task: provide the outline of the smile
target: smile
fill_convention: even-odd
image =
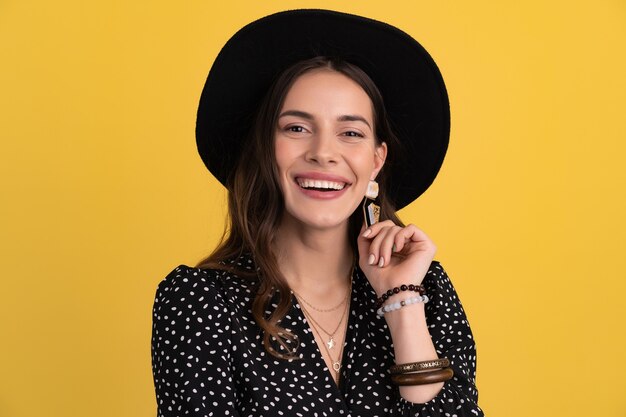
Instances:
[[[299,186],[305,189],[308,189],[320,191],[337,191],[342,190],[346,187],[346,183],[342,182],[331,181],[314,179],[304,178],[297,178],[296,180]]]

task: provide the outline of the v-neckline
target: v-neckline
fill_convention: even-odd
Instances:
[[[351,291],[349,299],[349,305],[347,321],[345,333],[343,340],[343,349],[341,357],[339,376],[338,382],[335,382],[333,375],[334,370],[330,369],[327,365],[321,350],[320,346],[315,338],[315,333],[300,304],[300,302],[294,294],[292,301],[292,305],[298,312],[300,320],[303,325],[303,329],[308,338],[307,342],[315,346],[315,359],[318,365],[322,365],[325,375],[325,381],[332,384],[343,399],[343,391],[349,370],[347,365],[350,352],[353,346],[354,330],[354,319],[355,315],[354,310],[356,301],[355,283],[357,275],[357,268],[355,268],[351,277]],[[340,347],[337,343],[336,347]]]

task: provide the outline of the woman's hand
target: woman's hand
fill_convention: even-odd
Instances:
[[[375,224],[368,228],[363,227],[358,239],[359,257],[359,265],[369,280],[370,284],[379,296],[384,292],[394,287],[404,284],[420,284],[428,271],[437,248],[425,233],[412,224],[403,227],[395,225],[392,221],[387,220]]]

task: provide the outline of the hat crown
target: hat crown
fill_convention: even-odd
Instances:
[[[383,97],[391,125],[402,146],[400,155],[391,155],[394,161],[391,167],[391,185],[386,192],[398,209],[404,207],[424,192],[435,178],[442,164],[448,145],[450,126],[449,102],[443,79],[433,59],[417,41],[396,27],[368,18],[324,9],[302,9],[279,12],[262,18],[243,27],[226,43],[216,58],[201,95],[196,124],[196,138],[199,152],[206,166],[219,181],[225,184],[232,172],[243,149],[243,144],[252,127],[253,117],[261,101],[277,76],[294,63],[318,56],[335,57],[351,63],[364,70],[377,86]]]

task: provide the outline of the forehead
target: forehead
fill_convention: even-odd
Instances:
[[[321,115],[331,114],[335,116],[349,114],[358,114],[366,118],[371,122],[372,118],[372,103],[370,98],[359,84],[344,74],[328,69],[315,69],[300,76],[296,79],[287,93],[281,110],[299,110]]]

